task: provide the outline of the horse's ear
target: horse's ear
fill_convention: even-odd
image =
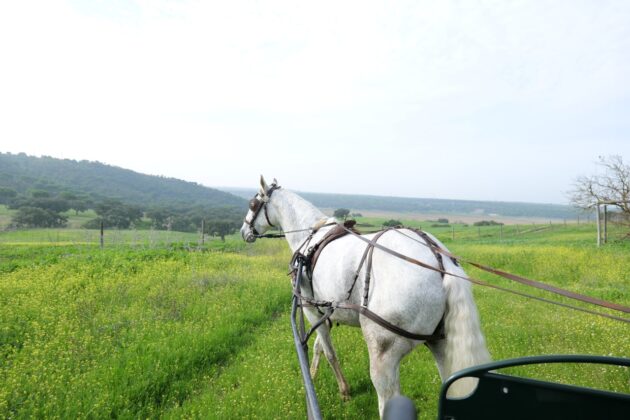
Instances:
[[[263,194],[267,192],[269,188],[262,174],[260,177],[261,192],[262,190]]]

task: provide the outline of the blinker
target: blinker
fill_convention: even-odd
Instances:
[[[256,198],[254,198],[249,201],[249,209],[255,212],[259,208],[262,203],[261,201]]]

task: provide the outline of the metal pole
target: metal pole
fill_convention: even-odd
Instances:
[[[291,325],[293,333],[294,342],[302,375],[306,396],[306,402],[308,419],[321,420],[322,417],[314,387],[310,374],[307,350],[307,343],[302,344],[302,338],[298,330],[298,326],[296,321],[298,306],[298,298],[295,293],[292,298],[291,321]],[[296,291],[300,292],[300,284],[302,268],[302,262],[299,261],[296,276]]]
[[[607,242],[607,206],[605,203],[603,207],[604,208],[603,215],[603,225],[604,223],[603,232],[603,243],[606,244]]]
[[[601,246],[601,241],[600,222],[600,206],[598,203],[596,206],[596,213],[597,233],[597,245],[598,247]]]

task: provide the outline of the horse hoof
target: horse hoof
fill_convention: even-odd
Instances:
[[[340,389],[340,392],[342,400],[345,402],[349,401],[351,398],[349,386],[346,385],[343,389]]]

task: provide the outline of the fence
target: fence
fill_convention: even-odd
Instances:
[[[596,222],[586,222],[582,220],[580,224],[559,221],[544,223],[491,225],[483,226],[460,224],[439,224],[435,223],[428,225],[424,224],[421,228],[430,232],[435,235],[441,240],[450,242],[459,241],[489,241],[493,242],[500,241],[516,241],[534,238],[542,238],[560,233],[574,235],[576,239],[585,239],[594,243],[597,230]],[[613,240],[620,240],[628,237],[630,230],[628,226],[621,223],[614,224],[610,223],[607,228],[606,235]]]
[[[193,233],[162,230],[128,230],[104,229],[102,232],[98,229],[46,228],[40,229],[6,229],[0,232],[0,244],[35,244],[99,246],[103,247],[122,246],[132,246],[152,248],[182,244],[191,247],[205,245],[208,239],[220,242],[220,238],[201,234],[201,232]]]

